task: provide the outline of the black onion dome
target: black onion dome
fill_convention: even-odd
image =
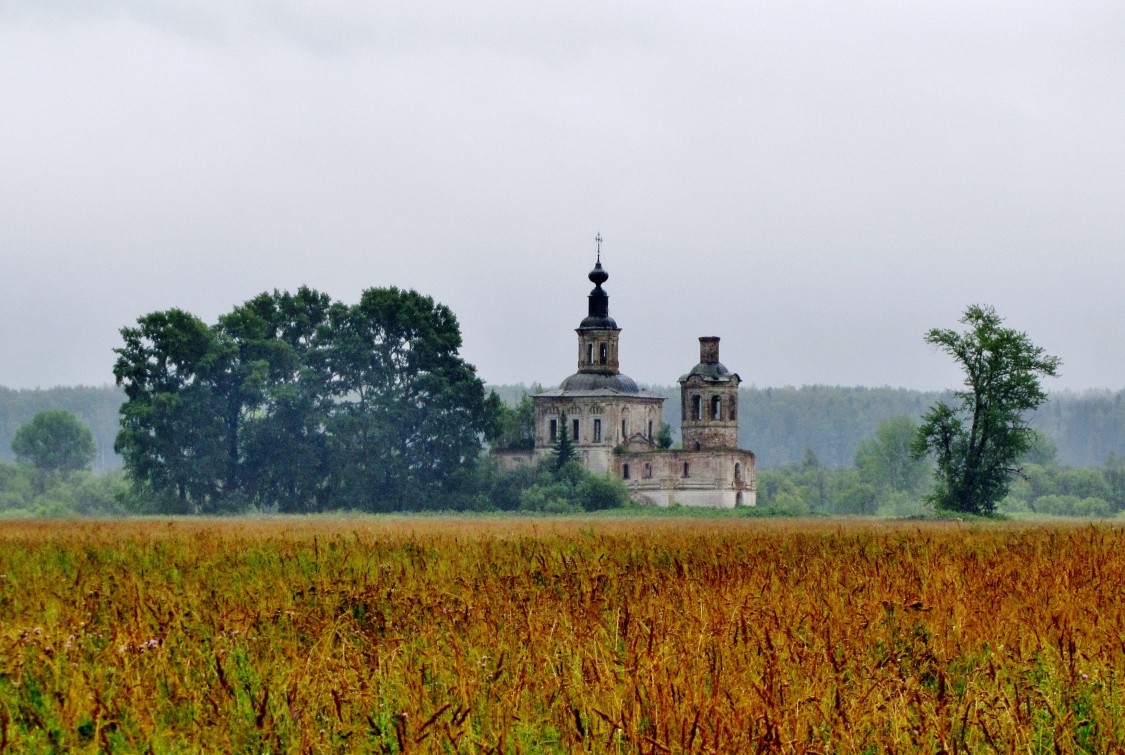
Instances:
[[[595,287],[588,296],[588,316],[581,321],[579,330],[592,329],[618,329],[615,321],[609,315],[609,295],[601,286],[608,280],[609,275],[602,266],[599,258],[594,268],[589,274],[589,280],[594,283]]]
[[[586,391],[609,390],[621,393],[635,394],[640,392],[639,386],[629,377],[622,374],[576,373],[565,379],[560,386],[560,391]]]
[[[591,271],[588,276],[589,280],[599,287],[603,284],[608,281],[609,276],[607,271],[603,267],[599,259],[596,263],[595,267]]]

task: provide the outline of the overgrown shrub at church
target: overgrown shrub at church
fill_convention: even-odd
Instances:
[[[378,511],[447,508],[480,455],[482,437],[493,432],[498,399],[487,395],[475,369],[458,355],[461,337],[456,317],[448,308],[416,292],[394,288],[366,290],[356,305],[334,302],[326,295],[303,287],[295,293],[262,293],[209,325],[178,308],[146,315],[125,329],[114,372],[127,397],[116,447],[150,511],[209,514],[251,506],[288,513],[343,509]]]
[[[551,513],[565,514],[625,507],[630,505],[628,491],[620,480],[588,471],[579,462],[572,460],[558,469],[549,457],[536,465],[524,465],[511,470],[503,469],[491,459],[479,467],[472,494],[457,497],[448,508],[469,511],[497,511]]]
[[[628,492],[622,483],[615,478],[596,474],[587,470],[577,461],[571,460],[556,471],[548,464],[541,468],[534,482],[520,493],[520,509],[526,511],[540,511],[550,513],[572,513],[624,507],[629,504]]]

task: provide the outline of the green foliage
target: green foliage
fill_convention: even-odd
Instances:
[[[231,371],[236,351],[228,340],[190,313],[174,309],[140,317],[137,327],[122,328],[124,347],[115,350],[118,355],[114,370],[118,385],[124,386],[127,400],[121,409],[121,429],[114,447],[123,457],[129,477],[161,497],[177,502],[169,510],[214,510],[214,502],[238,484],[235,479],[238,443],[232,420],[238,409]]]
[[[810,484],[795,466],[780,469],[762,470],[758,475],[757,504],[761,507],[784,511],[794,514],[811,514],[817,502],[815,492],[815,484]]]
[[[1104,468],[1104,473],[1109,491],[1108,499],[1115,511],[1125,510],[1125,459],[1111,452],[1107,457]]]
[[[874,436],[861,443],[854,468],[834,469],[826,468],[812,449],[807,447],[800,462],[758,472],[757,500],[760,510],[774,513],[794,515],[820,514],[904,517],[922,515],[926,510],[921,501],[926,479],[926,465],[910,458],[909,447],[914,431],[914,424],[906,418],[888,420],[880,425]]]
[[[68,411],[59,409],[40,412],[29,422],[17,431],[12,442],[12,449],[19,461],[31,464],[42,472],[70,472],[88,468],[96,454],[96,448],[91,430]]]
[[[529,394],[522,395],[514,406],[510,406],[500,400],[499,394],[492,390],[489,401],[494,402],[493,415],[495,419],[495,425],[488,439],[493,449],[500,451],[531,451],[534,447],[534,404]]]
[[[882,421],[877,427],[873,436],[862,441],[856,451],[855,464],[861,481],[872,489],[877,498],[892,493],[901,493],[911,496],[919,496],[925,488],[929,471],[929,465],[913,456],[912,447],[919,427],[909,417],[899,416]]]
[[[1110,505],[1105,499],[1096,497],[1081,497],[1076,495],[1058,494],[1050,494],[1039,497],[1029,504],[1029,509],[1035,513],[1060,516],[1089,517],[1106,517],[1112,514]]]
[[[1045,464],[1025,463],[1019,476],[1012,482],[1007,497],[998,504],[997,510],[1004,514],[1034,514],[1081,517],[1101,517],[1114,516],[1125,509],[1125,500],[1121,495],[1121,461],[1112,454],[1101,468],[1078,468],[1062,467],[1053,463]]]
[[[91,464],[93,470],[99,472],[120,466],[120,459],[113,454],[113,443],[118,430],[119,409],[124,397],[122,391],[114,386],[91,387],[78,386],[15,390],[0,387],[0,458],[15,459],[9,447],[17,429],[27,423],[39,412],[52,409],[63,409],[74,415],[92,431],[98,452]]]
[[[1044,433],[1033,429],[1029,435],[1029,445],[1022,458],[1025,463],[1044,465],[1056,464],[1058,456],[1058,448],[1057,443]]]
[[[120,471],[97,474],[85,471],[76,471],[64,476],[52,475],[45,478],[39,471],[23,465],[0,462],[0,518],[91,516],[108,516],[124,513],[128,487]]]
[[[673,444],[672,426],[666,422],[662,422],[659,432],[656,439],[657,447],[662,450],[666,450],[671,448]]]
[[[740,387],[740,444],[757,452],[760,468],[784,466],[800,459],[806,447],[811,447],[826,468],[851,466],[860,443],[873,434],[881,420],[905,415],[917,421],[937,401],[951,401],[952,392],[925,392],[901,389],[828,386],[768,388]],[[1057,445],[1056,461],[1062,465],[1099,467],[1110,453],[1125,450],[1125,391],[1089,390],[1078,393],[1067,391],[1052,392],[1048,401],[1028,415],[1028,425]],[[62,408],[74,414],[91,428],[99,451],[91,466],[96,472],[121,466],[123,460],[113,452],[124,394],[117,386],[79,387],[13,390],[0,387],[0,458],[13,458],[9,444],[16,430],[43,409]],[[671,424],[673,444],[679,419],[679,388],[655,386],[651,389],[674,399],[665,405],[665,420]],[[490,387],[510,409],[524,396],[538,391],[539,387],[494,385]]]
[[[420,294],[395,288],[366,290],[354,306],[333,302],[325,295],[303,287],[296,292],[263,293],[220,318],[214,327],[179,309],[140,317],[137,327],[124,328],[114,373],[127,396],[116,446],[137,489],[155,498],[152,504],[159,511],[216,513],[244,508],[298,512],[344,509],[379,511],[446,508],[480,455],[482,436],[495,432],[498,399],[487,397],[473,367],[458,357],[461,338],[456,318],[449,309]]]
[[[1047,400],[1039,382],[1040,377],[1056,375],[1060,360],[1031,343],[1025,333],[1002,327],[1002,320],[991,307],[970,306],[960,321],[969,328],[963,334],[945,329],[932,329],[924,340],[953,356],[965,372],[965,390],[954,393],[959,405],[952,406],[940,401],[924,417],[914,445],[915,457],[932,456],[935,461],[935,487],[928,499],[940,509],[961,513],[990,514],[1006,495],[1011,477],[1018,470],[1017,463],[1031,447],[1033,436],[1024,416]]]
[[[628,492],[620,480],[606,476],[602,476],[591,473],[586,473],[579,482],[575,490],[577,499],[586,511],[602,510],[626,507],[629,503]]]
[[[951,401],[952,392],[923,392],[904,389],[822,386],[763,388],[747,386],[740,388],[740,444],[757,452],[760,468],[784,466],[800,459],[806,447],[811,447],[825,467],[836,468],[852,465],[858,445],[873,434],[881,420],[904,415],[917,421],[937,401]],[[1110,453],[1125,450],[1125,391],[1089,390],[1078,393],[1067,391],[1052,392],[1048,401],[1028,415],[1028,425],[1057,445],[1056,461],[1062,465],[1099,467]],[[0,458],[14,458],[9,445],[16,430],[42,409],[66,408],[91,428],[99,452],[91,467],[96,472],[121,466],[123,460],[113,452],[124,394],[117,386],[77,387],[13,390],[0,387]],[[665,405],[665,420],[671,424],[673,444],[679,420],[679,388],[655,386],[651,389],[673,399]],[[489,387],[507,407],[514,407],[523,396],[537,392],[539,387],[494,385]]]
[[[329,507],[375,510],[415,510],[432,506],[450,491],[447,484],[462,466],[474,463],[481,450],[481,438],[492,422],[483,386],[473,367],[456,355],[462,343],[457,321],[451,310],[418,293],[391,288],[366,290],[356,306],[333,304],[325,331],[327,368],[323,371],[331,404],[325,421],[328,445]]]
[[[482,466],[483,471],[477,478],[479,485],[474,496],[479,500],[489,502],[494,510],[550,513],[573,513],[626,507],[630,503],[627,490],[621,480],[587,471],[576,459],[558,467],[553,458],[537,465],[522,465],[512,470],[503,470],[494,462]]]

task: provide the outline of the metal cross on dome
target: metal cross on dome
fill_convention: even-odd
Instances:
[[[597,262],[600,263],[600,246],[603,240],[599,231],[595,238],[597,245]]]

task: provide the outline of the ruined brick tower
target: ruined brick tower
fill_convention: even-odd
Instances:
[[[683,449],[694,451],[704,451],[734,449],[738,447],[738,390],[741,378],[735,373],[731,373],[719,360],[719,337],[700,337],[700,362],[687,374],[680,378],[682,419],[681,429]]]

